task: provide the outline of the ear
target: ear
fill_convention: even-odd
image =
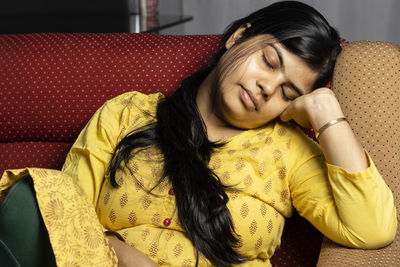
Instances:
[[[227,49],[231,48],[236,42],[236,41],[242,37],[244,31],[252,25],[249,23],[246,24],[241,26],[231,35],[227,41],[226,40],[225,46]]]

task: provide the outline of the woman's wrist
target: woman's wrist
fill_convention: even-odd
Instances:
[[[134,247],[127,244],[127,243],[123,242],[119,239],[118,239],[116,235],[111,234],[106,236],[107,237],[117,256],[118,260],[118,266],[121,267],[127,266],[132,267],[154,267],[159,266],[145,254]]]
[[[344,117],[339,117],[341,118],[334,119],[328,122],[321,127],[316,131],[315,132],[315,136],[317,140],[325,130],[334,125],[341,122],[347,122],[347,119]]]
[[[109,237],[109,236],[113,236],[120,240],[120,241],[125,242],[125,239],[118,233],[114,231],[108,231],[110,230],[106,231],[105,230],[105,235]]]
[[[320,98],[318,99],[317,103],[308,110],[310,122],[315,132],[321,132],[321,129],[326,125],[339,118],[345,117],[338,102],[336,98],[333,94],[325,94]]]

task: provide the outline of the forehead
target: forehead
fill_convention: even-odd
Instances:
[[[299,88],[302,93],[306,94],[312,91],[313,87],[318,76],[319,72],[314,70],[306,61],[299,56],[288,50],[285,46],[270,35],[260,37],[260,41],[262,44],[261,50],[270,62],[272,60],[275,65],[275,68],[279,67],[279,71],[283,73],[291,84],[295,87]],[[256,42],[258,40],[253,40]]]

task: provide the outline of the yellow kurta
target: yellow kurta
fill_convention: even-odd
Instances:
[[[239,251],[251,260],[243,266],[268,266],[270,258],[279,245],[286,217],[291,217],[294,207],[327,237],[341,244],[352,247],[373,248],[386,245],[395,234],[397,227],[396,213],[391,192],[369,158],[369,168],[359,173],[351,174],[340,168],[326,163],[318,145],[296,128],[276,121],[260,129],[246,131],[228,140],[227,144],[215,151],[210,159],[210,166],[224,184],[232,185],[241,191],[229,194],[228,206],[241,241]],[[64,175],[72,177],[94,205],[100,222],[103,228],[119,232],[128,243],[145,253],[161,266],[192,266],[195,262],[195,250],[178,222],[174,194],[169,181],[165,180],[149,194],[145,191],[151,189],[160,178],[163,166],[162,157],[156,148],[150,148],[140,153],[116,173],[116,178],[119,188],[113,188],[105,175],[114,150],[119,141],[131,131],[154,121],[155,107],[162,94],[145,95],[137,92],[129,92],[107,102],[93,117],[78,138],[68,155],[62,171]],[[201,256],[199,266],[206,266],[210,263]]]

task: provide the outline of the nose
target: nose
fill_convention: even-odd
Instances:
[[[281,77],[277,75],[274,76],[269,78],[265,78],[258,80],[257,85],[260,89],[263,96],[263,97],[268,98],[275,94],[276,90],[279,88],[282,81]]]

